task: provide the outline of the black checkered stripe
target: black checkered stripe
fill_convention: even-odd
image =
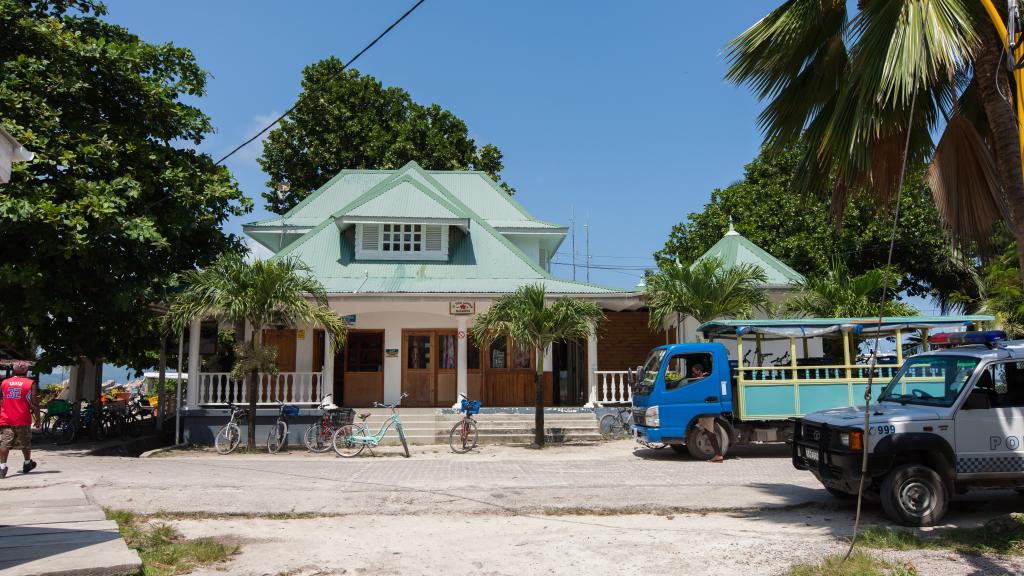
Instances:
[[[980,457],[966,457],[958,458],[956,468],[958,473],[966,474],[973,473],[998,473],[1011,472],[1024,473],[1024,455],[1020,456],[1002,456]]]

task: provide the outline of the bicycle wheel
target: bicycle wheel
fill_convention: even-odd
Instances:
[[[322,453],[331,449],[332,436],[334,431],[332,428],[323,426],[319,423],[315,423],[308,427],[304,434],[304,444],[308,450],[317,453]]]
[[[229,423],[219,430],[215,438],[215,448],[218,454],[224,455],[229,454],[235,450],[240,445],[240,430],[237,424]]]
[[[449,435],[449,443],[452,450],[457,453],[465,453],[476,447],[478,436],[477,424],[473,419],[465,418],[451,427]]]
[[[601,419],[599,423],[599,428],[603,436],[607,439],[619,439],[624,437],[627,428],[624,422],[615,414],[605,414]]]
[[[333,434],[331,444],[335,452],[341,457],[350,458],[355,456],[362,452],[365,447],[364,443],[353,440],[353,436],[363,431],[351,425],[346,425],[338,428]]]
[[[58,420],[59,416],[55,414],[48,414],[42,418],[42,422],[40,424],[40,431],[44,438],[51,438],[54,434],[55,425]]]
[[[75,440],[79,424],[77,420],[70,416],[58,416],[57,420],[54,424],[54,430],[53,435],[57,444],[69,444]]]
[[[400,423],[396,425],[397,431],[401,441],[404,451],[404,457],[410,457],[410,453],[406,436],[402,427]]]
[[[278,420],[274,427],[273,426],[268,435],[267,447],[270,454],[277,453],[285,444],[287,440],[288,430],[287,422],[282,420]]]

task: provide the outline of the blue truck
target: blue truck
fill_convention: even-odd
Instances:
[[[791,438],[794,419],[815,411],[859,404],[869,381],[880,390],[900,369],[905,348],[928,349],[928,331],[974,329],[994,318],[986,315],[958,316],[857,318],[810,318],[779,320],[721,320],[704,323],[698,328],[707,342],[665,345],[653,349],[644,364],[630,371],[633,433],[639,443],[663,443],[705,461],[714,455],[708,439],[696,428],[699,417],[714,416],[717,435],[723,454],[736,445],[751,442],[777,442]],[[896,342],[895,349],[885,363],[857,363],[859,346],[877,337]]]

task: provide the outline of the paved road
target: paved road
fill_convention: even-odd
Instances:
[[[781,446],[746,448],[722,465],[698,462],[669,451],[634,450],[630,441],[595,445],[560,447],[540,451],[514,447],[488,446],[473,454],[455,455],[439,447],[422,448],[407,459],[397,456],[397,448],[380,448],[377,456],[344,460],[331,455],[292,454],[247,456],[200,453],[142,459],[40,454],[42,469],[55,473],[36,476],[46,483],[72,479],[83,484],[92,498],[103,506],[130,508],[138,512],[285,513],[293,512],[403,514],[436,513],[442,510],[464,513],[529,513],[561,508],[611,511],[752,509],[795,506],[833,501],[808,474],[793,470]]]

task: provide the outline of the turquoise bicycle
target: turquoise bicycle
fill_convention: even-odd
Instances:
[[[371,433],[366,424],[366,419],[372,414],[362,413],[358,415],[360,423],[346,424],[336,430],[332,438],[332,444],[335,452],[341,457],[350,458],[360,454],[365,448],[369,447],[372,454],[372,448],[378,446],[389,428],[394,425],[403,447],[405,458],[410,456],[407,440],[397,410],[401,402],[408,395],[404,392],[396,404],[381,404],[374,402],[373,407],[391,408],[391,414],[380,426],[376,432]]]

